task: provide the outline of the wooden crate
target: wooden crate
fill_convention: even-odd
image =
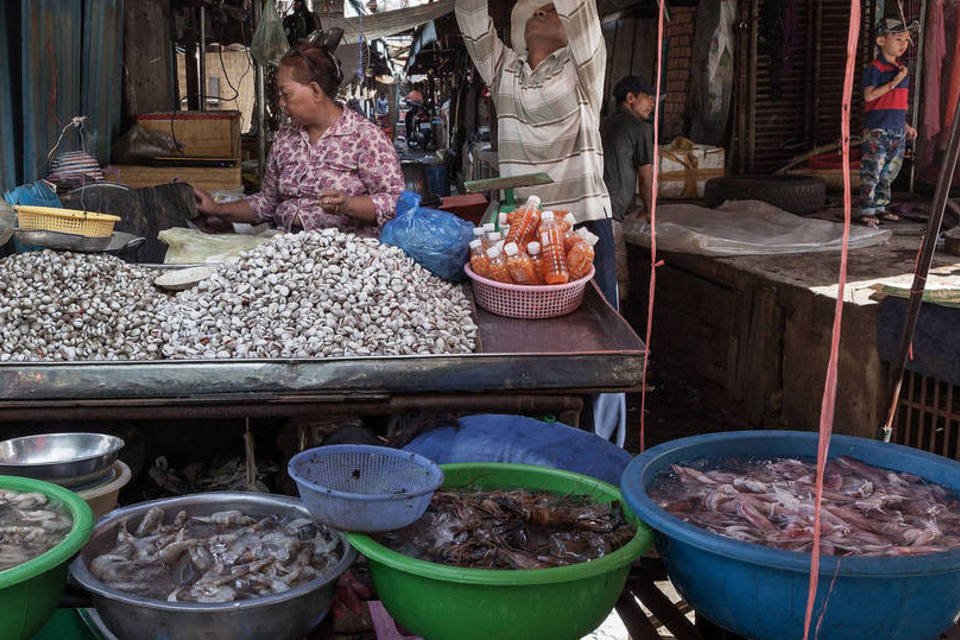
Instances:
[[[183,146],[183,155],[189,157],[226,158],[240,160],[241,156],[240,134],[241,130],[241,113],[237,111],[219,111],[197,112],[179,111],[177,112],[159,112],[140,114],[136,116],[137,124],[145,129],[159,131],[175,137],[176,141]]]
[[[174,182],[184,182],[208,191],[231,189],[242,186],[240,164],[228,167],[185,167],[130,165],[109,165],[103,169],[108,180],[121,183],[131,187],[145,187]]]

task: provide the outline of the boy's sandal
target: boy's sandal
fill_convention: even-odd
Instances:
[[[856,222],[867,227],[875,229],[879,229],[879,221],[877,217],[872,215],[864,215],[857,218]]]
[[[902,220],[901,216],[889,211],[884,211],[886,212],[879,213],[878,216],[880,220],[893,222]]]

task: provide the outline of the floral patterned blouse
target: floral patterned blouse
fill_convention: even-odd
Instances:
[[[297,217],[305,231],[334,227],[364,236],[377,236],[381,226],[395,215],[396,202],[404,187],[404,181],[395,149],[382,131],[373,124],[349,109],[343,109],[341,116],[312,145],[304,127],[282,126],[272,146],[260,192],[247,198],[258,222],[267,221],[288,232]],[[346,214],[336,215],[325,212],[320,206],[320,192],[337,190],[348,196],[370,196],[375,206],[377,220],[376,225],[360,221]]]

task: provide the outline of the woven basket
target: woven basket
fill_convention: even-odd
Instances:
[[[15,205],[14,209],[18,215],[18,224],[20,229],[29,230],[43,230],[99,238],[111,236],[115,223],[121,219],[117,216],[92,212],[86,212],[77,210],[35,206]]]
[[[583,278],[561,285],[513,285],[485,278],[474,274],[468,262],[464,267],[465,273],[472,280],[476,303],[482,308],[491,313],[506,317],[522,319],[540,319],[560,316],[572,313],[581,305],[585,289],[594,274],[594,266]]]

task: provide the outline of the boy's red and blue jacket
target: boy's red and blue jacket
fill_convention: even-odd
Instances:
[[[904,130],[905,126],[908,107],[909,75],[907,74],[895,88],[872,102],[865,102],[862,126],[864,130],[875,129],[887,129]],[[863,88],[874,87],[886,84],[892,81],[899,71],[899,66],[880,58],[873,60],[871,64],[866,67],[863,73]]]

